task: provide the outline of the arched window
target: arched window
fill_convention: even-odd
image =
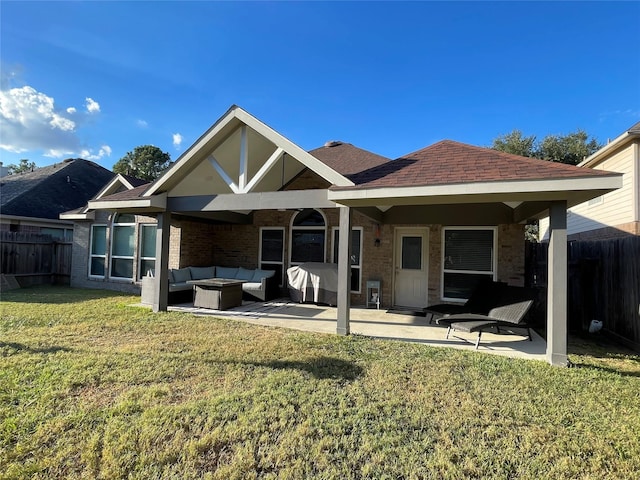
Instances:
[[[133,271],[135,248],[135,216],[131,214],[116,214],[113,220],[112,227],[111,252],[111,261],[110,278],[133,279]]]
[[[290,265],[296,265],[308,262],[324,262],[326,250],[326,221],[322,212],[314,209],[304,209],[296,214],[292,219],[290,240],[291,244],[290,253]]]

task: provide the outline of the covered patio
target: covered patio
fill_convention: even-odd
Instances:
[[[227,319],[271,327],[286,328],[316,333],[335,334],[336,328],[337,308],[324,305],[291,302],[290,298],[280,298],[275,300],[265,302],[245,301],[242,306],[222,311],[194,307],[191,303],[169,306],[168,310],[192,313],[201,316]],[[443,347],[474,351],[476,334],[454,333],[446,340],[447,328],[432,323],[420,312],[404,312],[382,309],[376,309],[352,306],[350,312],[351,333],[384,340],[393,340],[418,343],[435,347]],[[483,332],[478,352],[508,357],[546,361],[546,341],[532,330],[532,341],[529,341],[524,330],[515,328],[512,332],[506,332],[498,334],[494,332]]]

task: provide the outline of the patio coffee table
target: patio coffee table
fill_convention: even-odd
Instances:
[[[213,309],[220,310],[225,310],[242,305],[242,285],[246,281],[231,279],[222,279],[214,278],[212,279],[190,280],[186,283],[194,285],[194,307]]]

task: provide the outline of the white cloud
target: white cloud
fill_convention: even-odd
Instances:
[[[111,155],[112,151],[111,147],[107,145],[103,145],[98,151],[95,155],[91,149],[85,149],[80,151],[80,156],[87,160],[99,160],[105,157],[109,157]]]
[[[88,97],[84,100],[86,100],[86,108],[89,113],[99,113],[100,111],[100,106],[98,102],[89,97]]]
[[[58,152],[66,152],[73,151],[78,142],[75,132],[76,122],[64,116],[64,112],[56,111],[53,98],[28,86],[23,87],[0,91],[0,128],[3,132],[0,148],[9,151],[18,153],[36,149],[42,149],[49,155],[56,156]]]
[[[77,108],[56,109],[54,98],[29,86],[0,90],[0,130],[2,134],[0,141],[0,149],[16,153],[21,153],[31,151],[42,151],[43,155],[56,158],[78,154],[82,142],[78,136],[78,128],[87,115],[87,113],[76,118]],[[99,112],[99,105],[91,99],[86,98],[88,111]],[[103,146],[96,155],[109,156],[111,149],[107,146]]]
[[[180,133],[177,133],[173,134],[173,145],[177,148],[179,148],[180,147],[183,140],[183,138],[181,134]]]
[[[148,122],[144,120],[140,119],[136,121],[136,123],[138,127],[143,128],[147,128],[148,126]]]

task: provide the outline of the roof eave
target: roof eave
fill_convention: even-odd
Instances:
[[[134,199],[118,200],[98,200],[90,201],[87,208],[94,210],[128,210],[153,213],[166,211],[166,205],[167,197],[166,193],[162,193],[149,197],[143,197]]]
[[[331,188],[328,193],[328,199],[337,203],[350,206],[369,206],[423,204],[470,203],[486,202],[560,200],[567,200],[571,205],[580,203],[622,187],[622,174],[612,173],[610,174],[587,177],[540,180],[533,181],[529,180],[498,181],[422,186],[364,188]]]
[[[95,211],[88,211],[86,212],[79,212],[81,213],[75,212],[71,213],[69,212],[61,213],[58,217],[62,220],[70,220],[74,221],[89,220],[95,220]]]
[[[630,142],[635,138],[640,138],[640,131],[629,131],[625,132],[581,162],[576,166],[590,168],[594,166],[598,163],[611,152],[620,147]]]

